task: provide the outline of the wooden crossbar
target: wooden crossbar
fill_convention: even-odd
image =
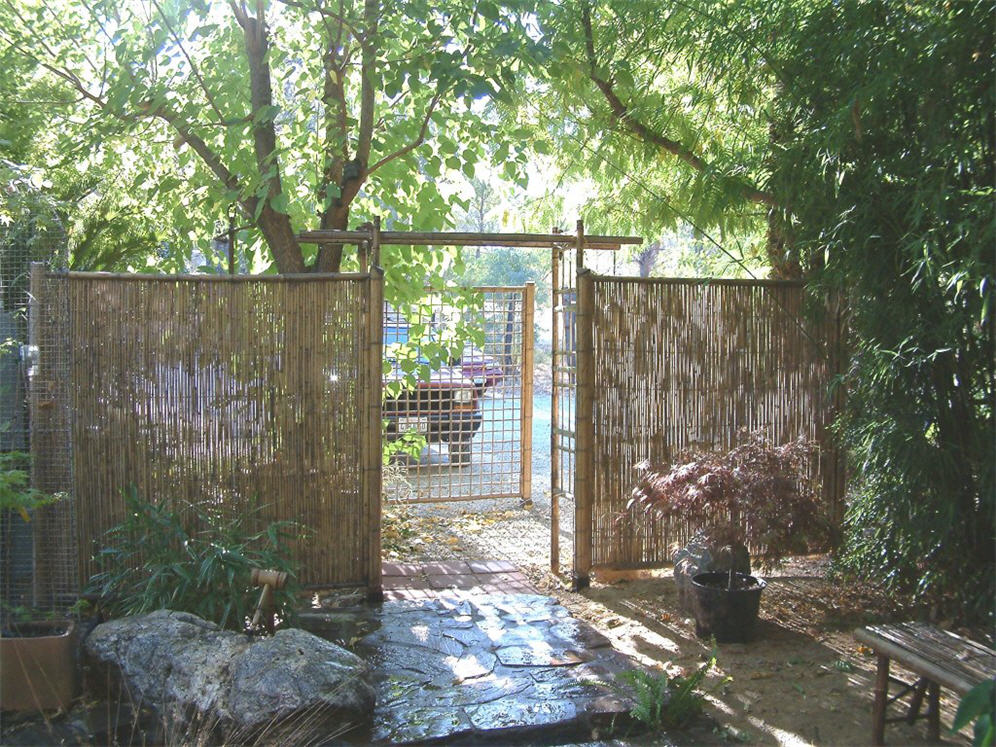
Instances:
[[[381,245],[438,246],[493,246],[535,248],[547,248],[564,245],[573,246],[578,238],[571,234],[447,232],[425,232],[385,231],[380,234]],[[297,238],[301,243],[326,244],[356,244],[369,241],[369,232],[364,230],[344,230],[324,229],[301,232]],[[642,237],[630,236],[583,236],[584,249],[617,251],[621,245],[632,245],[644,243]]]

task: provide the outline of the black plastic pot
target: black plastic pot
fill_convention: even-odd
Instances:
[[[735,587],[746,587],[728,590],[729,572],[710,572],[698,574],[692,578],[692,607],[696,622],[696,635],[707,638],[713,635],[718,642],[747,642],[753,638],[759,607],[761,594],[766,585],[763,580],[743,574],[735,574]]]

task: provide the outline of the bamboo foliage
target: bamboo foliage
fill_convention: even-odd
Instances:
[[[591,566],[642,566],[669,563],[672,545],[685,542],[698,527],[655,523],[638,526],[619,521],[636,477],[635,466],[644,459],[665,463],[691,444],[730,448],[741,430],[764,428],[777,443],[802,435],[821,444],[813,478],[819,481],[829,515],[839,517],[843,487],[839,462],[826,432],[835,412],[829,385],[835,370],[838,329],[832,318],[814,327],[803,312],[804,294],[800,283],[766,281],[701,281],[594,277],[591,316],[590,381],[598,383],[591,391],[590,461],[584,491],[578,487],[578,521],[582,521],[582,503],[590,503],[591,548]]]
[[[380,513],[369,509],[379,486],[362,475],[368,439],[360,438],[370,420],[363,381],[379,381],[379,367],[371,374],[369,301],[374,280],[369,276],[293,278],[225,278],[115,277],[75,274],[53,277],[66,285],[72,354],[69,398],[73,409],[73,478],[82,574],[85,579],[94,569],[91,557],[105,531],[122,519],[125,506],[121,490],[133,483],[144,498],[178,508],[197,502],[237,513],[260,507],[258,521],[295,520],[309,531],[293,545],[300,581],[306,584],[372,584],[370,554],[377,551],[369,523]]]

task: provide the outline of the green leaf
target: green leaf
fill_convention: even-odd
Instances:
[[[273,210],[279,213],[288,214],[289,210],[288,200],[286,192],[282,192],[270,198],[270,205]]]
[[[957,731],[966,726],[974,720],[985,715],[992,717],[996,710],[996,704],[994,700],[996,696],[996,680],[990,679],[972,688],[960,701],[952,727],[952,731]]]

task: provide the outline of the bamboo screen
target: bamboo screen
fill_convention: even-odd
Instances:
[[[730,448],[741,429],[764,429],[779,443],[803,435],[822,444],[814,471],[832,516],[839,510],[843,487],[835,454],[829,449],[826,430],[834,415],[828,387],[835,368],[837,336],[827,321],[820,329],[805,319],[803,290],[800,284],[769,281],[723,281],[647,280],[594,277],[591,295],[592,345],[592,433],[589,429],[594,467],[590,471],[592,566],[636,566],[669,563],[672,544],[685,542],[696,527],[653,524],[634,529],[616,519],[624,509],[636,475],[635,466],[643,459],[666,462],[692,443]]]
[[[363,456],[366,381],[379,387],[379,374],[368,376],[368,307],[372,280],[367,276],[328,278],[110,277],[74,275],[67,278],[71,329],[74,478],[83,577],[95,570],[91,558],[104,532],[122,519],[125,506],[122,490],[133,484],[145,499],[181,508],[193,502],[255,517],[252,521],[295,520],[310,531],[293,545],[300,583],[309,584],[368,584],[371,553],[379,553],[369,500]]]

